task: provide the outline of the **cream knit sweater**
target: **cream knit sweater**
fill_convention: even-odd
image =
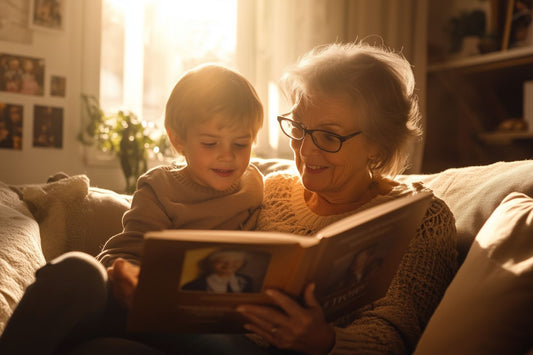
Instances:
[[[336,342],[331,354],[405,354],[412,353],[420,336],[457,269],[456,233],[453,215],[443,201],[435,197],[430,206],[398,269],[385,297],[359,310],[357,318],[345,328],[336,327]],[[258,222],[258,230],[288,232],[304,235],[310,235],[327,225],[348,215],[349,213],[330,216],[321,216],[314,213],[308,208],[304,199],[304,189],[299,180],[299,176],[288,173],[277,173],[268,175],[265,181],[264,199]],[[421,184],[404,185],[400,183],[388,195],[379,195],[371,201],[352,213],[362,210],[408,193],[425,189]]]
[[[263,194],[263,175],[251,164],[240,179],[225,191],[219,191],[198,184],[191,179],[183,166],[168,165],[157,167],[149,171],[138,179],[137,188],[133,196],[131,208],[123,215],[123,231],[109,239],[106,243],[102,251],[97,257],[105,267],[109,267],[116,258],[121,257],[135,264],[139,264],[142,252],[143,236],[144,232],[168,229],[217,229],[228,230],[243,229],[250,230],[255,228],[259,207],[261,203]]]

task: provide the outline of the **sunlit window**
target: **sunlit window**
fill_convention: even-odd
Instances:
[[[149,121],[157,120],[162,116],[167,99],[178,78],[187,70],[201,63],[216,62],[236,68],[237,8],[237,0],[102,0],[102,20],[100,94],[100,103],[105,110],[124,108],[138,115],[141,119]]]

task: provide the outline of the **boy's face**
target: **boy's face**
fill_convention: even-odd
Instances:
[[[188,171],[193,179],[200,184],[221,191],[228,189],[231,185],[241,177],[249,163],[253,139],[249,127],[224,125],[228,120],[224,114],[217,114],[211,119],[204,123],[193,125],[188,128],[185,141],[174,138],[177,143],[177,148],[186,158]]]

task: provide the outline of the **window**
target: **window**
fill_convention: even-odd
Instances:
[[[247,77],[255,87],[265,110],[265,121],[254,146],[255,155],[266,158],[279,157],[292,158],[287,138],[280,133],[276,118],[279,113],[286,112],[287,106],[279,92],[277,82],[282,72],[282,68],[291,63],[305,50],[312,45],[304,46],[297,35],[302,33],[301,23],[289,19],[296,18],[308,19],[300,14],[303,9],[300,2],[286,1],[254,0],[101,0],[101,8],[96,9],[96,1],[86,2],[86,15],[89,20],[91,14],[88,10],[101,13],[101,23],[87,22],[86,52],[88,65],[83,73],[86,78],[85,92],[99,92],[100,103],[105,112],[123,109],[133,112],[143,121],[156,122],[161,126],[166,101],[177,80],[186,70],[206,62],[217,62],[237,70]],[[98,43],[89,34],[97,30],[101,31],[101,37]],[[98,71],[89,64],[97,61],[99,65]],[[98,73],[100,77],[99,84],[95,83]],[[99,55],[93,54],[97,50]]]
[[[105,111],[123,108],[133,112],[141,119],[147,121],[157,121],[162,117],[166,100],[179,77],[187,70],[199,64],[207,62],[218,62],[236,69],[237,13],[237,0],[102,0],[102,24],[100,78],[100,102]]]

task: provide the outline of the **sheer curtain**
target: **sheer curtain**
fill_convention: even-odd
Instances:
[[[346,42],[373,36],[389,47],[401,52],[414,66],[419,94],[425,93],[425,17],[427,0],[279,0],[239,0],[239,28],[248,28],[248,32],[238,30],[237,53],[240,62],[239,67],[243,73],[252,79],[264,103],[268,120],[258,138],[256,150],[258,155],[266,157],[292,157],[286,137],[280,135],[275,117],[289,108],[277,89],[277,82],[283,71],[284,67],[292,63],[302,54],[317,45],[332,42]],[[420,172],[423,148],[423,141],[413,147],[410,172]],[[254,13],[252,17],[240,16],[244,13]],[[423,95],[421,95],[421,109],[424,109]]]

